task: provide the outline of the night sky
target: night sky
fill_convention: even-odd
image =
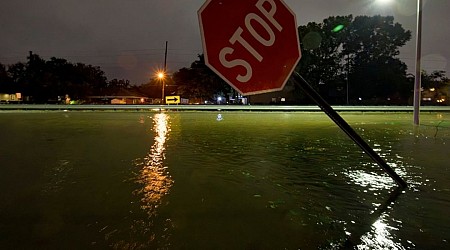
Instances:
[[[78,62],[100,66],[110,80],[114,78],[130,80],[132,84],[141,84],[147,82],[155,70],[163,66],[164,58],[165,42],[168,41],[168,72],[172,73],[183,67],[188,67],[202,51],[197,11],[205,1],[201,0],[2,0],[0,6],[0,63],[9,64],[25,61],[30,50],[48,60],[52,56],[64,58],[74,63]],[[413,34],[411,41],[401,49],[400,59],[408,64],[410,72],[414,72],[416,20],[416,0],[393,0],[393,3],[382,5],[374,0],[284,0],[296,14],[298,25],[304,25],[311,21],[320,22],[329,16],[346,15],[394,15],[396,21]],[[450,0],[424,0],[423,18],[422,59],[422,68],[430,72],[434,70],[445,70],[450,76]]]

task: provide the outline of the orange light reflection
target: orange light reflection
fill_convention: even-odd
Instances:
[[[155,132],[155,140],[148,155],[144,159],[143,165],[137,182],[144,185],[142,189],[137,192],[142,195],[141,202],[141,208],[151,216],[156,214],[156,209],[162,202],[162,198],[169,193],[170,189],[173,185],[173,181],[166,166],[164,166],[165,152],[165,145],[167,141],[170,130],[169,115],[162,113],[158,113],[153,116],[153,132]]]

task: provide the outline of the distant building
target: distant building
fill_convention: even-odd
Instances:
[[[151,104],[154,102],[151,98],[139,96],[89,96],[87,102],[87,103],[96,104],[130,104],[134,105],[143,104]]]
[[[21,103],[22,101],[22,94],[20,93],[9,94],[7,93],[0,93],[0,103]]]
[[[424,89],[422,92],[422,104],[425,105],[447,105],[449,102],[449,86],[444,86],[440,88],[434,88]]]
[[[108,95],[90,96],[86,99],[87,103],[96,104],[127,104],[131,105],[148,104],[153,104],[154,100],[151,98],[142,95],[142,94],[125,89],[121,89],[115,93],[110,94]]]

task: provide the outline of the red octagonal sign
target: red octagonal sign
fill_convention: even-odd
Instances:
[[[292,73],[301,56],[298,34],[295,15],[282,0],[208,0],[198,11],[206,65],[208,66],[234,88],[244,95],[249,95],[281,90]]]

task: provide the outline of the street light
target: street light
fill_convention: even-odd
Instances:
[[[165,89],[164,82],[166,76],[164,71],[158,71],[156,74],[157,78],[161,81],[162,87],[162,93],[161,104],[164,104],[165,100],[164,102],[165,92],[164,94]]]
[[[420,125],[420,121],[419,116],[420,112],[421,94],[421,48],[422,26],[422,0],[417,0],[417,20],[416,43],[416,49],[415,68],[415,72],[414,95],[414,110],[413,119],[414,125]],[[394,0],[376,0],[383,4],[393,1]]]
[[[168,45],[168,41],[166,41],[165,46],[165,53],[164,64],[164,68],[162,69],[157,70],[155,74],[158,80],[159,79],[161,81],[162,87],[162,93],[161,104],[165,104],[165,85],[164,81],[165,81],[167,69],[167,59]]]

